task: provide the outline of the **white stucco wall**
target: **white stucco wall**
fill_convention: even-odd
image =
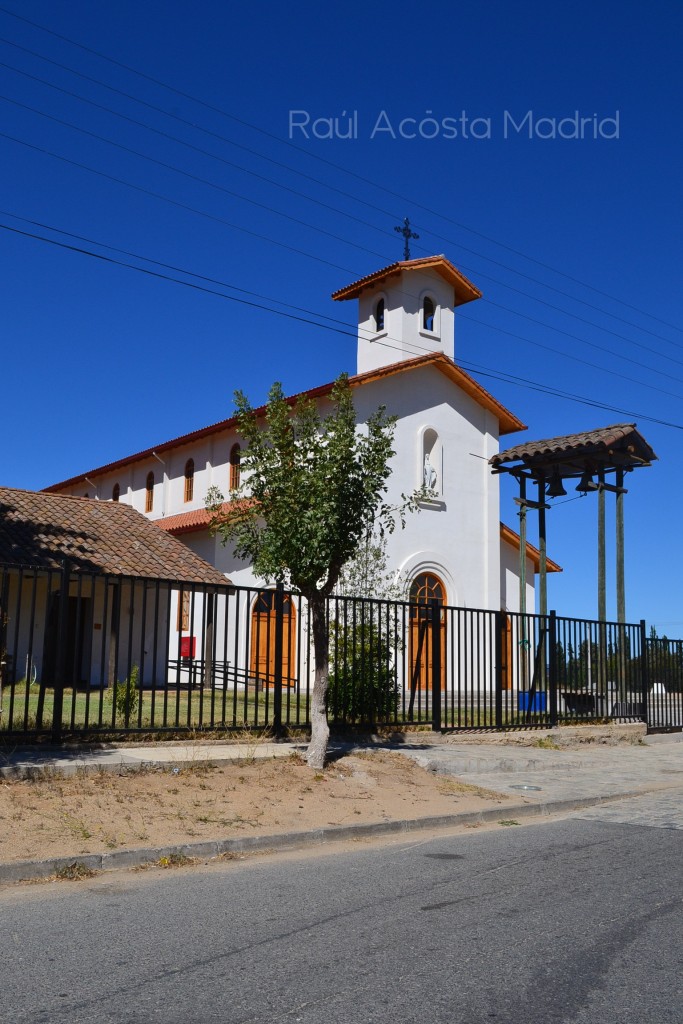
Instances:
[[[454,359],[454,289],[434,271],[416,270],[406,273],[393,275],[380,284],[361,293],[359,301],[358,356],[357,366],[360,373],[411,358],[432,351],[438,351]],[[436,306],[434,330],[430,332],[424,331],[421,324],[422,301],[426,295],[432,296]],[[385,326],[383,331],[377,331],[374,314],[379,298],[385,299]]]

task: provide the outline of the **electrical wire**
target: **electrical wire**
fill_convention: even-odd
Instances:
[[[385,260],[384,255],[336,234],[223,186],[141,152],[93,131],[87,129],[5,95],[0,95],[0,99],[81,134],[99,141],[247,203],[377,257]],[[683,366],[683,361],[665,355],[660,351],[555,305],[476,269],[460,263],[461,268],[474,276],[479,276],[551,309],[653,354]],[[174,136],[101,105],[55,86],[60,91],[129,122],[214,159],[213,154]],[[283,186],[264,176],[257,176],[269,183],[284,188],[289,192],[314,203],[392,238],[393,233],[315,199],[287,186]],[[670,375],[624,355],[538,320],[531,321],[594,348],[602,350],[666,377]],[[515,315],[526,316],[513,309],[493,302],[487,298],[487,302]],[[248,173],[247,169],[215,156],[218,160]],[[30,79],[49,85],[46,81],[27,74]],[[16,71],[13,67],[0,62],[0,66]],[[682,383],[683,378],[673,378]],[[427,249],[416,247],[427,253]]]
[[[68,37],[62,35],[1,6],[0,10],[8,15],[26,23],[75,47],[93,55],[111,64],[193,102],[263,135],[281,144],[285,144],[310,158],[318,160],[402,201],[422,209],[440,219],[451,223],[485,240],[566,278],[607,298],[680,332],[683,329],[660,318],[592,286],[522,252],[448,217],[441,212],[434,211],[369,179],[333,162],[263,129],[201,99],[176,88],[164,82],[114,59],[101,52],[85,46]],[[193,128],[202,131],[232,145],[238,145],[231,140],[202,128],[141,99],[84,74],[9,40],[1,39],[6,43],[76,75],[163,114],[172,117]],[[563,294],[575,301],[581,302],[611,317],[616,316],[610,312],[591,305],[578,298],[519,272],[514,268],[509,267],[482,254],[467,249],[459,243],[446,239],[432,231],[419,225],[415,225],[436,237],[440,237],[451,244],[471,252],[483,259],[488,260],[514,273],[533,281],[541,286]],[[676,343],[645,328],[619,317],[614,317],[638,330],[644,331],[672,345]],[[246,149],[261,159],[271,160],[297,174],[304,173],[272,160],[257,151]],[[303,175],[324,187],[332,187],[318,179]],[[363,202],[358,198],[342,191],[342,194],[359,202]],[[378,209],[370,204],[364,203],[374,209]],[[593,325],[601,329],[600,325]]]
[[[161,280],[177,284],[224,299],[300,322],[349,336],[355,336],[356,332],[350,330],[312,321],[310,317],[300,316],[267,307],[259,303],[229,295],[211,288],[142,267],[73,245],[0,223],[0,229],[28,238],[46,243],[79,254],[88,256],[106,263],[133,270]],[[567,392],[530,380],[460,360],[459,365],[481,376],[489,377],[544,393],[552,396],[633,417],[674,429],[683,430],[683,425],[653,417],[643,413],[638,413]],[[397,344],[387,346],[398,349]]]
[[[98,134],[72,124],[17,101],[9,100],[9,102],[84,134],[138,157],[142,158],[202,184],[208,185],[222,192],[293,221],[299,225],[309,227],[327,236],[371,253],[381,259],[386,258],[380,254],[321,229],[250,199],[214,183],[125,146]],[[195,208],[101,171],[84,164],[5,134],[0,133],[0,137],[4,137],[62,161],[66,162],[115,182],[199,215],[218,221],[237,230],[308,257],[335,266],[317,256],[240,226],[224,219]],[[656,368],[593,342],[588,341],[576,335],[488,299],[489,304],[597,350],[605,352],[613,356],[620,356],[621,360],[631,363],[674,382],[683,383],[683,379]],[[669,391],[606,368],[544,344],[528,339],[522,339],[529,343],[548,351],[554,352],[574,361],[578,361],[590,367],[613,375],[678,399],[682,396]],[[500,330],[489,324],[492,329]],[[0,99],[8,99],[1,95]]]

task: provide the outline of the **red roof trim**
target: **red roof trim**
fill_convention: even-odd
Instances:
[[[357,298],[363,290],[374,286],[389,277],[400,273],[432,268],[453,287],[456,301],[453,305],[460,305],[482,297],[482,293],[443,255],[434,256],[396,262],[356,281],[332,294],[333,301],[342,301]]]
[[[520,550],[521,538],[512,528],[501,522],[500,525],[500,531],[501,539],[513,547],[518,551]],[[527,556],[532,562],[536,573],[540,572],[540,551],[527,541],[526,548]],[[551,572],[555,573],[563,571],[562,567],[551,559],[546,559],[547,572]]]

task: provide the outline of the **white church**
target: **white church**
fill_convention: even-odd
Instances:
[[[422,601],[434,598],[451,607],[520,611],[520,541],[516,531],[501,523],[498,476],[492,474],[488,459],[499,451],[500,438],[526,428],[523,423],[455,363],[455,324],[457,307],[481,297],[481,292],[442,255],[396,262],[333,293],[334,301],[358,300],[357,372],[350,380],[359,424],[381,405],[397,418],[388,501],[399,503],[401,493],[411,493],[425,483],[433,496],[388,539],[387,555],[391,568],[411,583],[410,600]],[[226,494],[239,484],[243,443],[233,417],[101,466],[46,488],[50,492],[129,504],[218,569],[236,586],[260,585],[248,564],[240,563],[210,530],[204,497],[213,485]],[[528,544],[526,564],[526,611],[534,611],[534,577],[539,569],[539,553]],[[306,393],[323,404],[332,388],[331,382]],[[560,568],[548,560],[549,572]]]

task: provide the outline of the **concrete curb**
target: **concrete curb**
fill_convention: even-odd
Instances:
[[[488,823],[519,818],[547,817],[553,814],[578,810],[634,796],[632,791],[600,797],[560,799],[543,802],[502,806],[479,811],[342,826],[332,826],[313,830],[189,843],[158,847],[137,848],[97,854],[86,854],[40,860],[32,860],[0,864],[0,885],[49,878],[75,864],[96,872],[155,866],[161,858],[177,856],[203,860],[210,860],[226,854],[241,854],[288,851],[337,842]]]

